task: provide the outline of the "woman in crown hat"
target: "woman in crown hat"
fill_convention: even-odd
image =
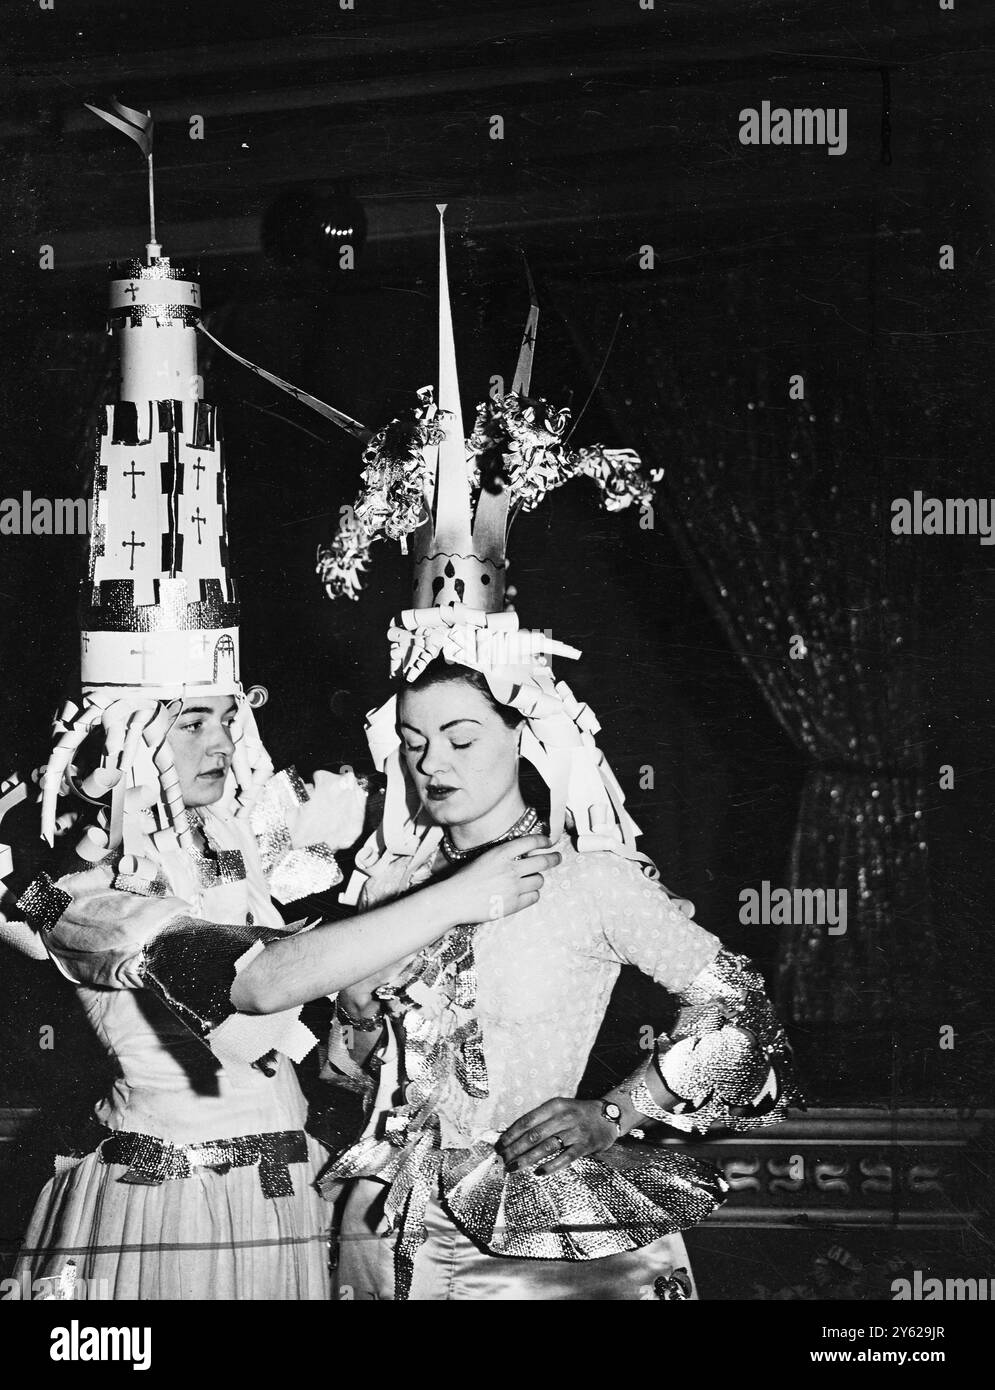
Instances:
[[[502,610],[508,518],[575,473],[598,481],[612,511],[647,496],[636,458],[625,451],[565,449],[565,414],[528,395],[537,310],[533,302],[512,391],[480,407],[471,439],[463,440],[441,226],[439,406],[425,390],[413,425],[388,427],[367,446],[364,494],[319,566],[331,594],[355,593],[355,576],[377,534],[411,533],[415,575],[415,602],[389,630],[395,697],[369,718],[370,751],[389,779],[382,822],[359,856],[353,896],[368,910],[451,874],[495,846],[548,827],[561,863],[549,873],[541,901],[512,917],[498,901],[480,925],[462,927],[419,953],[398,972],[379,972],[340,994],[328,1061],[350,1085],[365,1087],[370,1104],[364,1133],[331,1166],[323,1183],[331,1196],[345,1185],[338,1277],[341,1296],[357,1299],[465,1300],[679,1300],[697,1296],[680,1233],[711,1213],[724,1198],[725,1183],[710,1167],[673,1148],[644,1142],[649,1122],[702,1133],[717,1123],[746,1129],[778,1120],[796,1094],[790,1049],[755,969],[691,919],[691,904],[672,898],[635,842],[638,830],[624,809],[624,796],[595,741],[598,721],[551,672],[549,657],[580,654],[543,633],[519,631],[516,613]],[[634,1071],[597,1100],[579,1100],[576,1094],[621,965],[634,965],[677,998],[677,1022]],[[523,793],[519,760],[531,762],[545,785],[542,809]]]
[[[680,1299],[697,1296],[680,1232],[702,1220],[722,1202],[726,1185],[706,1164],[643,1139],[648,1122],[704,1132],[714,1124],[745,1128],[776,1121],[794,1095],[790,1051],[755,969],[687,916],[690,905],[671,899],[648,862],[633,849],[617,795],[585,796],[593,784],[576,766],[565,808],[555,774],[547,790],[560,864],[548,874],[541,902],[512,917],[499,904],[476,929],[460,929],[420,952],[401,972],[382,972],[338,994],[336,1030],[346,1030],[348,1051],[334,1032],[329,1059],[352,1082],[369,1077],[370,1108],[364,1134],[330,1169],[324,1185],[348,1184],[340,1233],[339,1288],[351,1298],[434,1300]],[[368,909],[454,872],[491,847],[540,830],[546,809],[527,803],[520,778],[520,757],[541,738],[548,752],[573,720],[568,710],[537,712],[533,691],[504,699],[504,671],[471,669],[437,656],[396,696],[403,776],[419,800],[420,842],[408,852],[391,852],[383,832],[361,857],[368,873],[363,900]],[[645,1061],[598,1100],[579,1100],[576,1093],[622,964],[634,965],[677,998],[677,1022]],[[590,771],[592,747],[577,740],[573,752]]]

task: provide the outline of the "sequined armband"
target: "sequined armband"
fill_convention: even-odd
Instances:
[[[194,1032],[203,1037],[236,1011],[230,997],[237,961],[258,939],[258,932],[248,926],[222,925],[187,916],[172,919],[144,945],[140,970],[143,985],[157,996]]]
[[[211,1050],[222,1064],[266,1066],[259,1060],[276,1050],[299,1062],[317,1042],[315,1036],[299,1019],[300,1008],[259,1015],[241,1014],[231,1002],[230,991],[237,972],[264,946],[258,929],[245,926],[213,923],[185,916],[171,919],[142,949],[141,982],[176,1014]]]
[[[57,886],[45,872],[41,872],[24,891],[16,904],[18,909],[33,929],[42,932],[51,932],[59,920],[73,901],[72,896]]]

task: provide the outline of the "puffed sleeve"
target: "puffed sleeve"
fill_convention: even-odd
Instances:
[[[661,1034],[646,1061],[625,1084],[639,1112],[682,1130],[704,1132],[716,1125],[734,1129],[751,1129],[779,1121],[790,1104],[801,1101],[789,1041],[769,1002],[761,974],[746,957],[727,951],[719,940],[686,917],[660,885],[646,878],[636,862],[620,861],[610,874],[616,890],[608,893],[603,913],[603,932],[618,960],[641,969],[676,996],[679,1011],[670,1033]],[[673,1111],[657,1106],[646,1084],[649,1068],[654,1068],[667,1089],[680,1100]]]
[[[50,956],[63,975],[75,984],[99,988],[136,989],[144,987],[145,949],[169,923],[190,910],[182,899],[162,894],[148,896],[112,889],[114,870],[108,861],[78,872],[66,874],[54,883],[47,873],[40,873],[19,899],[18,906],[27,921],[38,932]],[[239,953],[243,954],[248,943],[242,944]]]
[[[685,915],[660,884],[646,875],[639,863],[607,852],[592,855],[589,867],[583,855],[579,856],[580,887],[596,903],[604,943],[610,955],[620,963],[634,966],[674,994],[691,982],[719,952],[722,942]]]
[[[239,1014],[229,997],[236,974],[268,940],[284,934],[239,924],[209,922],[197,917],[183,899],[167,894],[147,896],[112,887],[114,869],[105,861],[84,871],[65,875],[55,883],[42,872],[20,898],[18,906],[38,934],[59,971],[76,985],[113,989],[148,989],[223,1061],[250,1063],[277,1049],[299,1060],[316,1041],[299,1020],[299,1009],[261,1016]]]
[[[306,784],[293,767],[269,777],[249,811],[249,825],[259,848],[263,871],[274,899],[287,904],[336,886],[343,878],[334,853],[351,845],[362,831],[365,793],[351,774],[338,775],[323,771],[316,772],[314,784]]]

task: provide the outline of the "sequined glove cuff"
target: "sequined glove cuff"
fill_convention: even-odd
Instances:
[[[648,1068],[653,1065],[652,1060],[624,1084],[633,1105],[638,1112],[650,1119],[665,1123],[673,1127],[690,1133],[695,1127],[695,1120],[693,1116],[683,1114],[683,1103],[678,1110],[665,1109],[657,1104],[647,1084]]]
[[[770,1005],[760,973],[746,957],[723,950],[678,997],[679,1011],[672,1033],[658,1040],[655,1064],[664,1086],[682,1102],[675,1111],[654,1115],[677,1128],[703,1132],[716,1125],[739,1130],[757,1128],[781,1120],[790,1103],[800,1100],[789,1042]]]

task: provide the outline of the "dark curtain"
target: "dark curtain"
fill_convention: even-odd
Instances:
[[[781,927],[777,965],[780,1006],[795,1021],[816,1025],[907,1018],[922,1012],[924,980],[935,984],[939,957],[927,874],[926,784],[937,785],[929,733],[933,681],[925,630],[938,587],[949,596],[947,542],[891,535],[891,501],[915,487],[902,448],[889,438],[888,409],[869,374],[869,357],[832,360],[841,340],[822,324],[821,358],[814,355],[815,334],[765,300],[762,288],[744,272],[725,276],[718,306],[645,286],[558,290],[557,305],[586,349],[593,379],[620,310],[623,322],[600,385],[623,442],[637,448],[650,468],[663,468],[652,525],[669,528],[721,627],[789,739],[809,763],[783,883],[778,886],[846,892],[846,930],[830,932],[830,922]]]

